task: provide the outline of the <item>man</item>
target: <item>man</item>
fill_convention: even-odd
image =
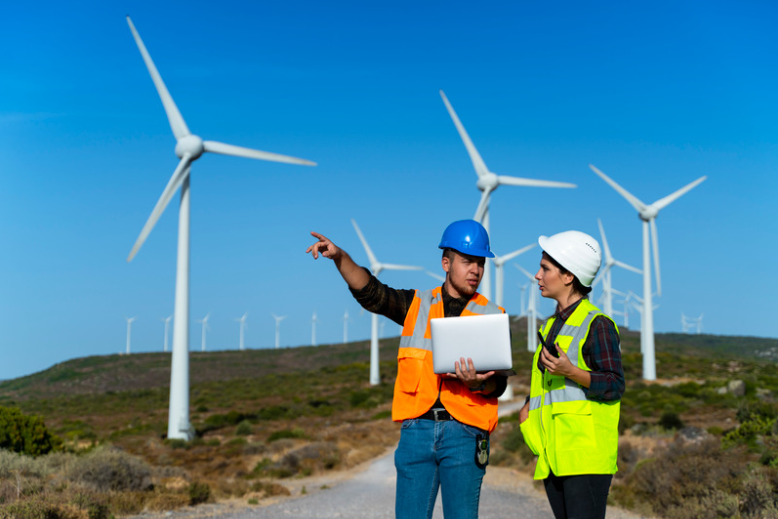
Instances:
[[[472,219],[451,223],[444,232],[439,247],[443,252],[441,263],[447,277],[442,286],[426,291],[393,289],[379,282],[368,270],[357,265],[348,254],[320,233],[310,233],[319,240],[306,250],[317,260],[319,254],[332,259],[357,301],[368,311],[386,316],[403,327],[398,356],[398,372],[394,390],[392,417],[395,422],[402,422],[401,437],[395,456],[397,478],[395,514],[398,519],[431,519],[438,488],[441,489],[444,517],[449,518],[477,518],[481,484],[488,461],[489,435],[497,425],[497,399],[507,387],[506,378],[490,372],[478,373],[471,359],[461,358],[453,367],[453,373],[437,376],[433,371],[429,322],[431,318],[501,313],[505,311],[477,293],[487,257],[494,257],[489,248],[488,234],[482,225]]]

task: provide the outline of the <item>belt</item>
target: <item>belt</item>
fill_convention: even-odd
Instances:
[[[433,408],[418,417],[418,419],[424,419],[436,421],[450,421],[455,420],[447,410],[438,408]]]

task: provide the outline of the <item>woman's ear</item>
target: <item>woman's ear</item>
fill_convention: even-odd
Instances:
[[[568,271],[567,273],[561,274],[561,278],[565,286],[569,286],[573,284],[575,277],[573,274]]]

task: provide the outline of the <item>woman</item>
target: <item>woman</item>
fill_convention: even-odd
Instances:
[[[529,447],[538,457],[534,478],[542,480],[555,518],[604,518],[607,498],[612,476],[616,471],[620,401],[625,388],[617,327],[610,317],[603,314],[587,298],[601,262],[601,254],[598,242],[587,234],[576,231],[567,231],[549,237],[541,236],[538,241],[544,252],[536,276],[542,296],[557,301],[556,313],[540,328],[541,344],[535,353],[532,366],[530,395],[519,415],[521,430]]]

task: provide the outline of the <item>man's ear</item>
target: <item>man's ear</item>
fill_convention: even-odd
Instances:
[[[441,260],[441,264],[443,269],[446,273],[448,273],[450,268],[450,260],[447,256],[443,256]]]

